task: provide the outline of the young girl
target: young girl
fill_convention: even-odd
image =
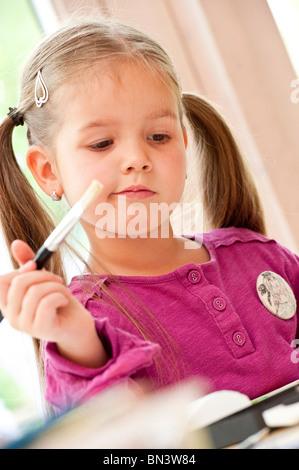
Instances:
[[[299,258],[266,236],[262,210],[256,190],[229,129],[219,113],[203,98],[182,91],[170,60],[158,44],[133,28],[110,21],[95,21],[64,28],[43,41],[34,52],[24,69],[18,108],[12,108],[0,127],[1,222],[16,270],[0,277],[0,308],[12,326],[31,335],[37,345],[45,367],[46,399],[57,409],[62,410],[76,405],[120,380],[134,383],[140,380],[150,382],[152,390],[191,377],[205,378],[212,390],[227,389],[237,390],[253,398],[299,378],[299,365],[291,360],[292,342],[296,337],[297,323],[295,300],[299,295]],[[12,147],[13,127],[26,123],[28,139],[27,164],[35,179],[44,192],[57,201],[63,195],[72,207],[95,177],[104,185],[103,191],[80,221],[90,244],[90,254],[83,274],[75,277],[67,288],[60,255],[56,253],[45,269],[38,271],[32,257],[53,229],[53,223],[19,168]],[[186,249],[186,237],[174,236],[168,215],[153,223],[150,210],[162,203],[171,208],[180,201],[190,176],[186,172],[186,150],[192,134],[196,145],[195,157],[200,163],[199,185],[209,231],[194,236]],[[265,271],[281,276],[293,300],[287,320],[272,313],[257,281]],[[143,207],[145,229],[138,236],[129,230],[135,209]],[[99,207],[113,208],[115,224],[113,231],[110,223],[99,224]]]

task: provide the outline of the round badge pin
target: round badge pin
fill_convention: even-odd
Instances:
[[[295,297],[292,290],[285,280],[279,274],[269,271],[265,271],[258,276],[256,288],[260,299],[269,312],[278,317],[285,320],[292,318],[296,311],[297,306]]]

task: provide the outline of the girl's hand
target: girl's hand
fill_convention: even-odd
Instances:
[[[54,274],[45,270],[36,270],[36,264],[33,260],[34,254],[28,245],[20,241],[15,241],[12,245],[12,253],[21,266],[19,270],[0,276],[0,306],[3,316],[7,318],[12,327],[40,339],[55,342],[61,355],[77,363],[90,367],[99,367],[106,362],[107,356],[96,331],[93,319],[89,313],[72,295],[69,289],[63,285],[63,280]]]

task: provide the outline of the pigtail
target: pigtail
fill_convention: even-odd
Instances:
[[[12,241],[16,239],[20,239],[26,242],[36,252],[54,228],[53,221],[44,208],[41,201],[23,173],[17,161],[13,150],[12,139],[12,135],[15,125],[12,119],[7,117],[0,126],[0,219],[4,236],[9,250]],[[63,277],[62,265],[61,260],[52,258],[47,268]],[[19,268],[16,262],[12,257],[12,262],[15,268]]]
[[[6,241],[9,252],[11,243],[16,239],[20,239],[26,242],[36,252],[53,229],[54,227],[53,222],[42,205],[33,189],[20,168],[13,151],[12,136],[15,124],[11,118],[6,117],[0,126],[0,219],[4,237]],[[51,259],[47,267],[50,270],[64,278],[62,263],[58,252]],[[41,380],[43,386],[42,342],[34,338],[33,343],[37,359]],[[15,268],[19,267],[12,256],[10,257]]]
[[[206,219],[210,228],[240,227],[247,228],[262,234],[266,234],[263,210],[254,182],[246,166],[241,153],[231,131],[223,118],[213,106],[203,98],[191,93],[184,93],[182,99],[185,113],[194,135],[199,157],[200,189],[201,187]]]

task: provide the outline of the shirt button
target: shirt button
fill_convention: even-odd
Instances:
[[[201,276],[199,271],[197,270],[193,270],[188,273],[188,279],[190,283],[198,283],[200,280]]]
[[[245,344],[246,340],[246,339],[245,335],[241,332],[235,332],[233,335],[233,339],[234,343],[238,345],[239,346],[243,346]]]
[[[227,304],[225,300],[221,298],[218,298],[214,299],[213,303],[213,307],[217,310],[221,311],[225,309]]]

